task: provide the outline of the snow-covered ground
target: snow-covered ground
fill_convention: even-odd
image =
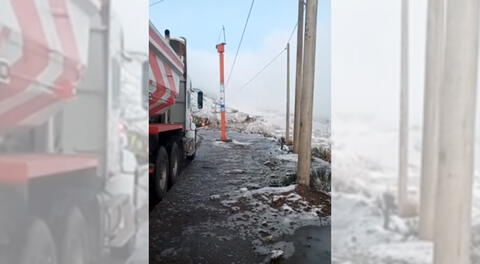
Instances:
[[[286,124],[285,119],[285,113],[273,110],[255,109],[247,107],[241,109],[241,111],[227,106],[227,128],[242,132],[261,134],[270,137],[278,138],[285,137],[285,128]],[[312,147],[330,148],[330,121],[314,117],[312,133]],[[214,97],[206,94],[204,96],[204,105],[203,109],[197,111],[193,114],[200,118],[206,119],[207,117],[211,122],[211,126],[216,126],[215,121],[220,120],[219,105]],[[292,110],[290,120],[290,135],[293,136],[293,130],[294,114]]]
[[[393,122],[381,122],[372,118],[361,118],[357,116],[347,116],[335,115],[332,129],[333,133],[332,162],[333,177],[332,182],[332,201],[333,205],[332,224],[332,256],[335,263],[432,263],[433,246],[431,242],[420,241],[416,234],[418,222],[418,217],[403,219],[398,217],[394,211],[389,219],[390,229],[383,228],[384,220],[385,197],[396,197],[398,158],[398,131]],[[409,197],[413,204],[410,209],[414,212],[418,210],[420,175],[421,145],[422,135],[421,127],[412,125],[409,132]],[[472,215],[474,230],[480,230],[480,177],[477,170],[475,176],[473,210]],[[474,254],[478,255],[480,251],[480,245],[474,243]],[[476,150],[480,146],[477,139]],[[477,157],[476,168],[480,164]],[[474,237],[480,235],[472,231]]]

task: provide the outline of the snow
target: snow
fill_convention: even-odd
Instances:
[[[236,140],[232,140],[232,143],[236,145],[245,146],[251,145],[251,143],[245,142],[241,142]]]
[[[384,260],[389,261],[389,263],[397,263],[403,261],[407,263],[423,264],[427,264],[431,263],[431,258],[433,247],[432,243],[423,241],[413,241],[406,243],[394,243],[386,245],[385,244],[372,247],[369,252],[373,259]]]
[[[280,187],[266,187],[251,191],[250,192],[251,195],[256,194],[266,194],[283,193],[290,192],[296,189],[296,185],[288,185],[290,186]]]
[[[271,259],[277,259],[281,257],[284,253],[284,251],[282,250],[272,250],[271,255]]]
[[[425,243],[419,241],[414,234],[418,219],[403,219],[394,214],[389,219],[389,230],[384,228],[384,216],[380,202],[384,194],[395,196],[397,180],[397,158],[398,134],[395,127],[367,119],[357,118],[343,118],[339,115],[338,126],[334,126],[332,158],[332,168],[334,175],[332,182],[333,189],[332,200],[334,207],[332,215],[332,237],[337,238],[332,240],[332,256],[336,263],[388,263],[431,263],[425,260],[431,260],[431,250],[425,250]],[[417,127],[412,127],[410,133],[409,196],[412,201],[418,200],[419,166],[420,162],[421,130]]]
[[[383,217],[380,201],[385,193],[395,198],[397,189],[398,147],[398,131],[395,122],[382,122],[373,118],[364,118],[352,115],[348,116],[336,115],[333,125],[333,135],[332,166],[333,174],[332,185],[333,189],[332,196],[333,209],[332,216],[332,253],[333,263],[432,263],[432,243],[427,241],[421,241],[416,234],[418,223],[418,216],[410,218],[401,218],[393,211],[390,220],[390,229],[383,229]],[[414,123],[410,126],[409,137],[409,148],[408,187],[409,199],[412,203],[412,210],[418,210],[422,137],[422,128]],[[472,223],[474,230],[480,230],[480,179],[477,171],[475,175]],[[473,243],[473,252],[480,252],[480,244]],[[480,142],[476,141],[476,148],[480,147]],[[471,235],[479,236],[473,230]],[[478,154],[476,164],[480,164]]]
[[[215,141],[213,144],[217,146],[219,146],[223,148],[231,148],[228,144],[227,142],[221,141]]]
[[[251,113],[255,113],[254,115],[245,113],[227,106],[226,110],[227,124],[228,129],[232,129],[237,131],[255,134],[259,134],[278,139],[285,136],[285,114],[277,111],[261,109],[249,109]],[[315,147],[330,148],[330,125],[329,121],[314,118],[313,122],[312,141],[312,146]],[[203,109],[195,111],[194,116],[211,121],[210,127],[218,127],[217,123],[220,118],[219,106],[213,96],[204,93],[204,105]],[[291,121],[290,130],[293,135],[293,129],[294,115],[292,112],[290,119]],[[234,142],[232,143],[242,145],[242,142]]]
[[[278,155],[277,158],[278,160],[285,161],[295,162],[295,164],[298,160],[298,154],[290,153],[291,154],[286,154]]]

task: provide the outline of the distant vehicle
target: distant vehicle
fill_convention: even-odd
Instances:
[[[149,52],[148,73],[145,91],[148,91],[149,99],[149,110],[150,120],[149,124],[150,186],[150,204],[151,208],[164,197],[169,187],[177,181],[181,169],[184,164],[185,159],[194,159],[197,146],[197,131],[192,115],[194,107],[192,103],[192,94],[197,92],[197,107],[201,108],[203,104],[203,93],[193,88],[187,73],[187,42],[185,38],[171,38],[169,30],[165,30],[165,36],[161,35],[152,23],[150,23],[149,32],[150,39],[149,44]]]
[[[42,264],[71,263],[84,264],[101,263],[113,253],[125,258],[134,250],[139,211],[148,212],[147,203],[140,205],[138,197],[141,175],[147,175],[147,165],[141,166],[137,164],[127,170],[123,161],[128,158],[124,152],[121,143],[121,107],[119,100],[121,90],[122,62],[124,54],[121,25],[113,17],[108,0],[12,1],[0,2],[0,263]],[[140,82],[137,96],[142,97]]]

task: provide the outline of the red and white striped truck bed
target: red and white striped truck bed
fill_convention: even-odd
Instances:
[[[29,126],[34,126],[44,123],[55,111],[59,105],[75,95],[76,87],[87,62],[90,24],[90,16],[99,10],[100,4],[99,0],[4,0],[1,5],[0,14],[0,133],[4,132],[16,127]]]
[[[157,30],[150,22],[149,31],[149,69],[149,114],[152,116],[164,113],[168,108],[170,106],[174,105],[179,90],[180,84],[184,69],[184,65],[181,59],[176,54],[162,35]]]

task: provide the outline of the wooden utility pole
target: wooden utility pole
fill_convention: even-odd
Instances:
[[[286,83],[287,81],[286,90],[286,117],[286,137],[285,135],[286,144],[289,144],[290,136],[290,43],[287,43],[287,48],[286,46],[287,54],[287,74]]]
[[[478,24],[479,4],[478,0],[456,0],[454,1],[447,1],[445,59],[443,81],[440,92],[439,151],[438,182],[436,196],[436,207],[434,241],[434,264],[470,264],[471,232],[472,194],[473,183],[475,115],[477,75],[478,43]]]
[[[445,26],[445,0],[429,0],[428,7],[427,41],[426,52],[425,86],[424,97],[423,131],[422,148],[421,181],[419,223],[419,234],[422,239],[433,240],[434,227],[435,201],[435,192],[437,184],[438,162],[438,150],[439,94],[440,86],[442,82],[444,60]]]
[[[402,0],[401,15],[401,68],[400,99],[399,146],[399,164],[398,195],[398,206],[400,215],[405,215],[408,192],[407,194],[408,162],[408,131],[409,123],[408,125],[409,113],[408,108],[409,104],[408,100],[409,78],[408,68],[409,60],[409,35],[408,24],[409,16],[409,0]]]
[[[312,127],[314,88],[315,69],[316,41],[317,15],[317,0],[308,0],[307,4],[305,32],[305,50],[303,74],[303,86],[301,96],[300,119],[300,124],[298,142],[298,161],[297,172],[298,182],[300,185],[309,186],[310,182],[311,160],[311,149]]]
[[[294,153],[298,153],[298,148],[300,121],[300,110],[301,102],[302,86],[302,82],[303,74],[302,76],[303,58],[303,40],[304,36],[303,32],[304,24],[304,0],[299,0],[298,11],[297,37],[296,65],[295,91],[295,99],[294,122],[294,135],[293,139],[294,143],[293,150],[294,148]]]

